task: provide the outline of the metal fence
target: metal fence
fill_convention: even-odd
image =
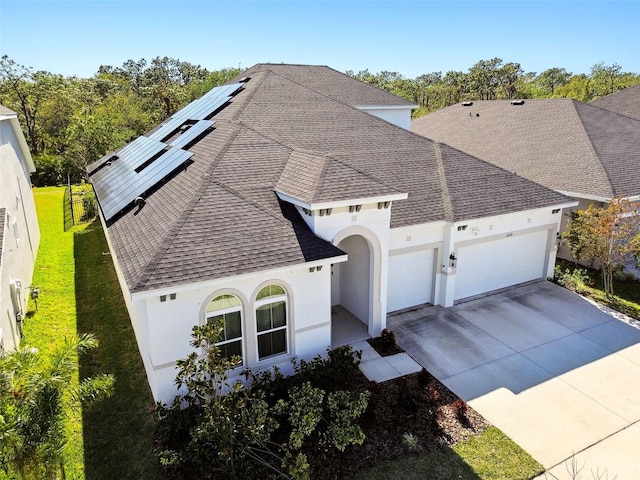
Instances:
[[[90,223],[97,217],[98,207],[96,199],[93,190],[82,186],[74,186],[69,184],[65,189],[63,201],[64,209],[64,231],[69,230],[72,226],[84,223]]]

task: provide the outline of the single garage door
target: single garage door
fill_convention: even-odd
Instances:
[[[404,253],[390,253],[388,271],[388,284],[387,311],[389,312],[427,303],[433,303],[433,285],[435,249],[423,249]]]
[[[544,230],[525,234],[515,234],[511,236],[461,247],[457,251],[457,269],[455,285],[455,300],[480,294],[537,279],[543,278],[545,274],[549,231]]]

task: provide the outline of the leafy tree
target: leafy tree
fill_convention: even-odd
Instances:
[[[546,94],[553,96],[557,87],[565,85],[570,79],[572,74],[566,71],[564,68],[555,67],[545,70],[533,80],[538,83],[544,90]]]
[[[510,99],[514,98],[518,91],[518,84],[520,79],[524,73],[519,63],[509,62],[500,67],[498,71],[498,74],[500,89],[502,93],[501,96]]]
[[[33,479],[55,479],[61,474],[64,479],[63,455],[66,441],[65,422],[68,414],[81,405],[86,406],[112,393],[113,377],[104,375],[82,380],[77,388],[70,387],[72,377],[77,371],[77,356],[97,346],[97,341],[91,334],[69,339],[47,359],[36,349],[23,347],[0,356],[0,466],[6,471],[14,471],[22,480]]]
[[[64,91],[65,81],[62,76],[42,71],[35,72],[30,68],[18,64],[5,55],[0,60],[0,102],[6,106],[18,112],[31,153],[37,155],[45,150],[46,146],[43,135],[48,124],[58,121],[65,116],[62,111],[70,106]]]
[[[617,270],[623,269],[634,256],[638,254],[640,243],[640,216],[635,207],[623,198],[613,198],[606,208],[595,207],[592,203],[586,210],[581,210],[572,213],[567,231],[564,235],[575,259],[579,261],[587,260],[599,264],[602,274],[604,291],[607,296],[613,296],[613,273]]]

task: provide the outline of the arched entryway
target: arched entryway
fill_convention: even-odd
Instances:
[[[375,287],[379,282],[380,268],[375,266],[379,263],[379,243],[372,233],[363,229],[349,229],[336,236],[334,243],[348,255],[348,262],[332,265],[332,342],[335,346],[364,339],[379,333],[379,323],[374,306],[380,289]]]

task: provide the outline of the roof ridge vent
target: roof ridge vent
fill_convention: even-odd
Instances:
[[[524,105],[525,101],[523,100],[513,100],[515,101],[511,101],[511,105],[517,106],[522,105]]]
[[[464,107],[468,107],[473,105],[473,102],[471,101],[465,101],[467,102],[463,102],[460,104]]]

